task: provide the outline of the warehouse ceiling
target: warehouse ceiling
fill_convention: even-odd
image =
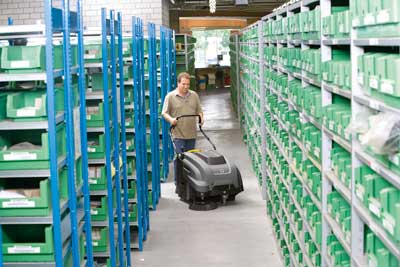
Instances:
[[[275,8],[288,1],[286,0],[216,0],[216,10],[221,16],[221,12],[225,12],[229,13],[234,12],[244,12],[244,14],[259,13],[267,14],[271,12]],[[209,0],[171,0],[170,9],[172,11],[189,11],[187,12],[195,11],[199,11],[203,14],[208,12],[210,16],[214,14],[209,13]]]

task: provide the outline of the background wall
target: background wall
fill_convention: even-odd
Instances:
[[[131,26],[132,16],[137,16],[143,19],[146,32],[147,30],[147,23],[152,22],[159,26],[160,25],[169,26],[169,0],[115,0],[111,1],[107,0],[83,0],[83,5],[84,27],[100,27],[101,7],[105,7],[108,9],[113,9],[116,11],[121,11],[123,16],[123,31],[131,31]],[[0,25],[7,25],[7,17],[12,17],[15,24],[35,24],[39,19],[43,24],[44,20],[44,0],[0,0]],[[71,6],[75,11],[76,1],[71,0]],[[58,3],[60,5],[61,1],[53,1]]]

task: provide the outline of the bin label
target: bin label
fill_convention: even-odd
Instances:
[[[16,68],[14,69],[21,68],[29,68],[30,66],[30,62],[27,60],[15,60],[10,62],[11,68]]]
[[[22,109],[18,109],[17,112],[16,116],[19,117],[32,117],[36,116],[36,113],[37,109],[35,108],[20,108]]]
[[[358,79],[358,83],[361,85],[364,85],[364,75],[361,73],[359,73],[357,79]]]
[[[383,227],[392,235],[394,235],[394,230],[396,223],[394,219],[389,215],[385,214],[382,219]]]
[[[366,25],[370,25],[375,24],[375,18],[372,13],[369,13],[365,15],[364,20],[364,24]]]
[[[391,85],[390,81],[382,80],[381,87],[382,88],[380,88],[383,93],[390,94],[394,94],[394,88],[392,84]]]
[[[92,245],[97,247],[98,246],[99,246],[98,242],[96,241],[92,241]]]
[[[372,77],[370,77],[369,84],[371,88],[378,89],[378,80],[376,78]]]
[[[9,254],[36,254],[40,253],[40,247],[24,246],[12,246],[14,247],[9,247],[7,251],[8,251]]]
[[[12,199],[12,200],[5,202],[2,203],[2,207],[5,208],[34,208],[35,206],[35,202],[27,199]]]
[[[97,179],[89,179],[89,184],[98,184],[98,183]]]
[[[365,190],[363,186],[359,185],[356,185],[356,188],[355,192],[357,197],[361,200],[365,199],[364,198],[364,194]]]
[[[36,153],[22,152],[12,152],[8,154],[4,154],[4,156],[3,156],[5,161],[23,160],[36,160],[37,158],[37,157]]]
[[[377,261],[375,257],[371,258],[369,258],[368,261],[368,267],[378,267]]]
[[[388,10],[383,10],[379,11],[379,12],[377,16],[377,22],[380,23],[385,23],[389,22],[390,18],[390,16]]]
[[[92,153],[96,152],[96,148],[88,147],[88,152]]]
[[[373,213],[378,217],[380,217],[381,213],[380,214],[380,209],[381,207],[379,202],[375,200],[370,199],[369,208],[369,210]]]
[[[85,54],[84,57],[84,59],[95,59],[96,58],[96,54]]]
[[[98,211],[93,209],[91,209],[90,212],[91,215],[98,215]]]

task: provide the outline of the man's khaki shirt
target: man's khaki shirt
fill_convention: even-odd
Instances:
[[[177,89],[167,94],[164,101],[162,112],[162,115],[166,113],[175,118],[176,118],[182,115],[197,115],[202,112],[202,110],[199,97],[197,93],[191,90],[189,90],[187,95],[183,97],[178,94],[178,89]],[[172,132],[173,138],[190,139],[195,139],[197,135],[197,128],[196,124],[198,121],[198,117],[179,118],[177,125]]]

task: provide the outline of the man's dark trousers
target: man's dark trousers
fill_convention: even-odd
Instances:
[[[176,138],[175,137],[174,142],[176,149],[176,153],[182,153],[191,150],[195,148],[196,139],[186,139]],[[176,184],[177,176],[177,159],[175,159],[174,162],[174,180]]]

